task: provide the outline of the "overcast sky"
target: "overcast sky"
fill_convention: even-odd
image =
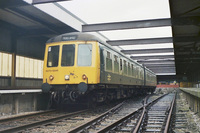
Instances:
[[[152,0],[154,1],[148,0],[75,0],[71,1],[63,2],[58,3],[88,24],[102,23],[115,22],[131,21],[140,20],[155,19],[166,18],[170,18],[170,13],[168,0]],[[124,30],[102,31],[101,33],[111,40],[135,39],[147,38],[164,37],[171,37],[172,35],[171,27],[167,26],[169,27],[149,28],[148,28]],[[144,45],[130,46],[126,46],[120,47],[123,49],[138,49],[161,48],[171,48],[174,46],[170,43],[166,43],[168,44]]]

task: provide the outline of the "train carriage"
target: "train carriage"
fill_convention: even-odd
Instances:
[[[59,102],[69,103],[82,101],[87,98],[89,101],[100,102],[107,100],[118,99],[131,96],[131,95],[141,93],[153,92],[155,88],[156,84],[156,75],[151,71],[145,67],[138,63],[127,57],[122,53],[116,50],[109,45],[92,35],[85,33],[74,32],[76,33],[66,33],[50,39],[47,41],[46,45],[44,61],[43,82],[42,88],[43,92],[51,92],[52,101]]]

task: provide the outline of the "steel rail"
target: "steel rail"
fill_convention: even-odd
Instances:
[[[49,111],[44,111],[32,113],[23,115],[16,116],[12,117],[4,118],[0,119],[0,124],[3,122],[7,122],[19,119],[27,118],[28,117],[32,117],[38,115],[47,114],[48,113],[52,113],[56,111],[54,110],[47,110]]]
[[[140,127],[145,114],[146,109],[144,105],[142,114],[138,122],[136,127],[133,132],[133,133],[137,133],[138,132]]]
[[[45,125],[58,120],[62,120],[72,116],[75,115],[86,112],[89,110],[87,109],[85,110],[79,111],[63,115],[49,119],[44,120],[28,124],[27,124],[20,126],[15,127],[2,130],[0,130],[1,133],[16,132],[23,131],[23,130],[31,128],[36,127],[43,125]]]
[[[168,116],[165,128],[164,133],[168,133],[170,122],[172,114],[174,108],[175,98],[176,100],[176,95],[175,95],[171,104],[170,110]]]
[[[86,129],[97,123],[106,118],[107,115],[108,117],[108,115],[113,113],[118,109],[125,103],[123,102],[117,105],[111,109],[100,115],[96,118],[92,119],[92,120],[77,127],[76,127],[73,129],[67,132],[70,133],[75,133],[80,132],[84,130],[88,130]]]
[[[137,110],[127,115],[119,120],[115,122],[110,125],[109,125],[102,129],[96,132],[100,133],[104,133],[107,132],[112,129],[116,127],[121,123],[125,121],[129,118],[133,116],[138,113],[140,112],[138,111],[140,111],[145,107],[146,109],[146,107],[151,105],[152,104],[156,102],[160,99],[166,95],[168,94],[166,94],[162,95],[161,97],[159,97],[153,101],[141,107]],[[137,124],[141,125],[142,119],[145,117],[140,117],[141,120],[140,123]],[[137,130],[139,130],[139,126],[140,127],[139,125]],[[145,111],[144,109],[143,112]],[[145,99],[147,99],[146,97]]]

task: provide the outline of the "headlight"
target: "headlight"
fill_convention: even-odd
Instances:
[[[87,78],[87,77],[84,73],[82,76],[83,81],[84,80],[88,79]]]
[[[70,75],[65,75],[65,80],[69,80],[70,79]]]
[[[50,75],[49,78],[50,82],[51,81],[54,79],[53,75]]]

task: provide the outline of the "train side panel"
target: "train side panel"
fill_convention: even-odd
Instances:
[[[144,71],[142,67],[137,64],[132,62],[124,57],[113,51],[112,50],[101,45],[100,46],[100,57],[101,75],[100,82],[101,84],[116,85],[129,85],[140,86],[144,86]]]

